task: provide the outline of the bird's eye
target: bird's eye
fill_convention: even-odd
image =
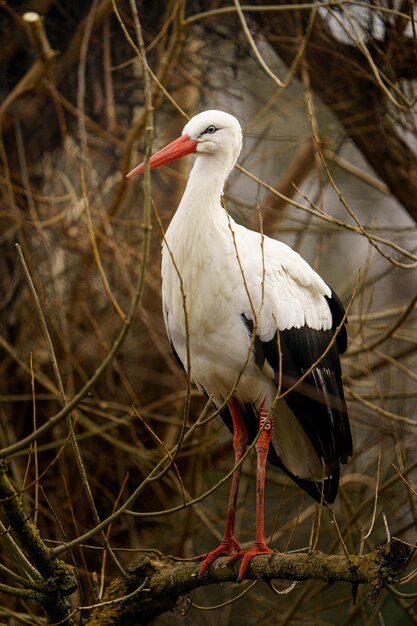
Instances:
[[[203,134],[211,134],[215,133],[218,130],[215,125],[209,125],[206,129]]]

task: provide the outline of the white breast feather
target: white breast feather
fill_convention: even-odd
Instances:
[[[299,328],[306,324],[315,330],[331,328],[331,312],[323,295],[330,296],[330,289],[300,256],[283,243],[263,237],[263,251],[261,234],[249,230],[231,221],[224,212],[217,222],[199,230],[194,229],[192,239],[184,231],[184,221],[179,231],[175,217],[167,233],[167,241],[175,260],[175,268],[166,244],[163,249],[162,265],[164,314],[168,335],[186,369],[186,343],[183,288],[186,298],[192,377],[207,393],[214,394],[218,403],[228,396],[242,367],[247,363],[237,395],[240,400],[260,404],[267,394],[274,396],[273,372],[260,372],[253,359],[247,361],[250,350],[250,337],[241,317],[243,313],[247,319],[255,320],[256,331],[262,341],[271,341],[277,329]]]

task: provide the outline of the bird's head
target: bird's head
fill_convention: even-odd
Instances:
[[[242,146],[242,131],[238,120],[230,114],[217,110],[209,110],[200,113],[192,118],[185,126],[181,136],[153,155],[149,160],[150,169],[154,169],[189,154],[194,153],[220,160],[230,172],[236,162]],[[126,175],[130,177],[140,174],[145,170],[143,162]]]

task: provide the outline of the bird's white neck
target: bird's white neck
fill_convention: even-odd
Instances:
[[[165,234],[165,241],[171,253],[167,252],[165,243],[163,249],[162,276],[164,281],[168,274],[179,271],[182,277],[183,282],[187,289],[190,299],[199,300],[194,292],[201,281],[201,273],[203,269],[211,266],[216,256],[221,257],[224,252],[224,246],[232,245],[232,240],[229,235],[228,222],[229,218],[221,203],[221,196],[228,171],[223,167],[222,171],[212,159],[198,156],[189,177],[185,191],[177,210]],[[172,266],[171,254],[174,258],[176,267],[175,272]]]
[[[199,155],[191,171],[183,197],[177,210],[177,214],[184,219],[191,220],[195,228],[197,220],[207,224],[213,219],[218,219],[225,213],[220,201],[226,179],[230,171],[231,167],[213,156]]]

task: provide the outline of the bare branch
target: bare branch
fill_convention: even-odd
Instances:
[[[236,581],[239,564],[227,565],[227,559],[218,559],[218,565],[210,568],[202,580],[198,580],[199,563],[177,562],[171,559],[149,554],[128,569],[133,577],[128,583],[121,579],[116,579],[107,590],[104,601],[121,598],[143,585],[143,589],[127,602],[113,605],[110,619],[108,605],[96,608],[87,625],[96,626],[105,625],[118,626],[126,623],[127,618],[132,626],[141,626],[147,624],[158,615],[175,608],[185,595],[202,586]],[[398,576],[406,565],[413,549],[401,542],[393,539],[389,544],[360,557],[353,556],[347,557],[314,552],[306,554],[274,554],[270,556],[253,558],[246,579],[268,582],[272,580],[303,581],[310,579],[318,579],[332,583],[343,581],[353,585],[366,584],[371,585],[374,591],[380,590],[386,582]]]

